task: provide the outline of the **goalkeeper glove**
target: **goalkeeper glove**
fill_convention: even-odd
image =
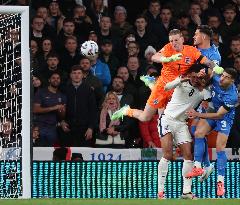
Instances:
[[[219,66],[217,64],[214,68],[213,66],[213,71],[217,74],[219,75],[223,73],[224,70],[225,69]]]
[[[182,54],[180,53],[176,54],[175,54],[169,57],[162,57],[161,56],[160,61],[164,63],[178,61],[176,60],[181,60],[182,58]]]

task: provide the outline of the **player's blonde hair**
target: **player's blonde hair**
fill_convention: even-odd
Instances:
[[[180,34],[178,35],[183,36],[181,31],[178,29],[173,29],[169,32],[169,36]]]

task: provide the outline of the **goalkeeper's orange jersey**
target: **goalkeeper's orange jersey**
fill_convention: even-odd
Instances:
[[[184,74],[191,66],[193,64],[197,62],[199,59],[201,64],[202,63],[206,61],[206,57],[202,56],[200,51],[196,48],[192,46],[184,45],[183,50],[180,52],[175,51],[170,43],[168,43],[159,51],[163,56],[168,57],[169,57],[175,54],[180,53],[182,54],[182,59],[174,62],[162,63],[163,67],[162,68],[161,75],[158,79],[152,91],[147,103],[152,107],[155,108],[162,108],[166,107],[167,104],[171,97],[173,90],[168,91],[164,91],[164,87],[168,82],[172,81],[178,77],[180,75]]]

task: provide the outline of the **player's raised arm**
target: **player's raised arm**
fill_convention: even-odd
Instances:
[[[203,64],[209,67],[208,72],[209,75],[212,75],[214,71],[215,74],[222,74],[224,70],[225,69],[217,65],[212,61],[207,58],[206,58],[204,62],[201,64]]]
[[[169,82],[165,85],[164,90],[167,90],[165,91],[173,89],[180,85],[181,85],[182,82],[185,82],[189,80],[189,77],[188,76],[182,77],[184,76],[180,76],[178,77],[174,80],[170,82]]]
[[[185,113],[187,114],[189,118],[193,118],[197,117],[205,119],[215,119],[215,120],[223,118],[224,115],[229,112],[229,109],[225,108],[227,107],[221,106],[218,110],[217,112],[213,113],[201,113],[197,112],[193,109],[191,109]]]
[[[169,57],[165,57],[161,52],[158,52],[152,56],[152,61],[158,63],[165,63],[177,61],[177,60],[181,60],[182,58],[182,54],[180,53],[175,54]]]

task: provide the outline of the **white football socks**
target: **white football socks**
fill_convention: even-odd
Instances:
[[[193,161],[189,160],[184,160],[182,169],[183,183],[183,193],[189,193],[191,192],[192,182],[192,178],[187,178],[185,177],[187,174],[188,173],[192,170],[193,166]]]
[[[166,179],[166,178],[168,171],[168,166],[169,160],[166,159],[162,157],[158,165],[158,192],[164,192],[164,187]]]

